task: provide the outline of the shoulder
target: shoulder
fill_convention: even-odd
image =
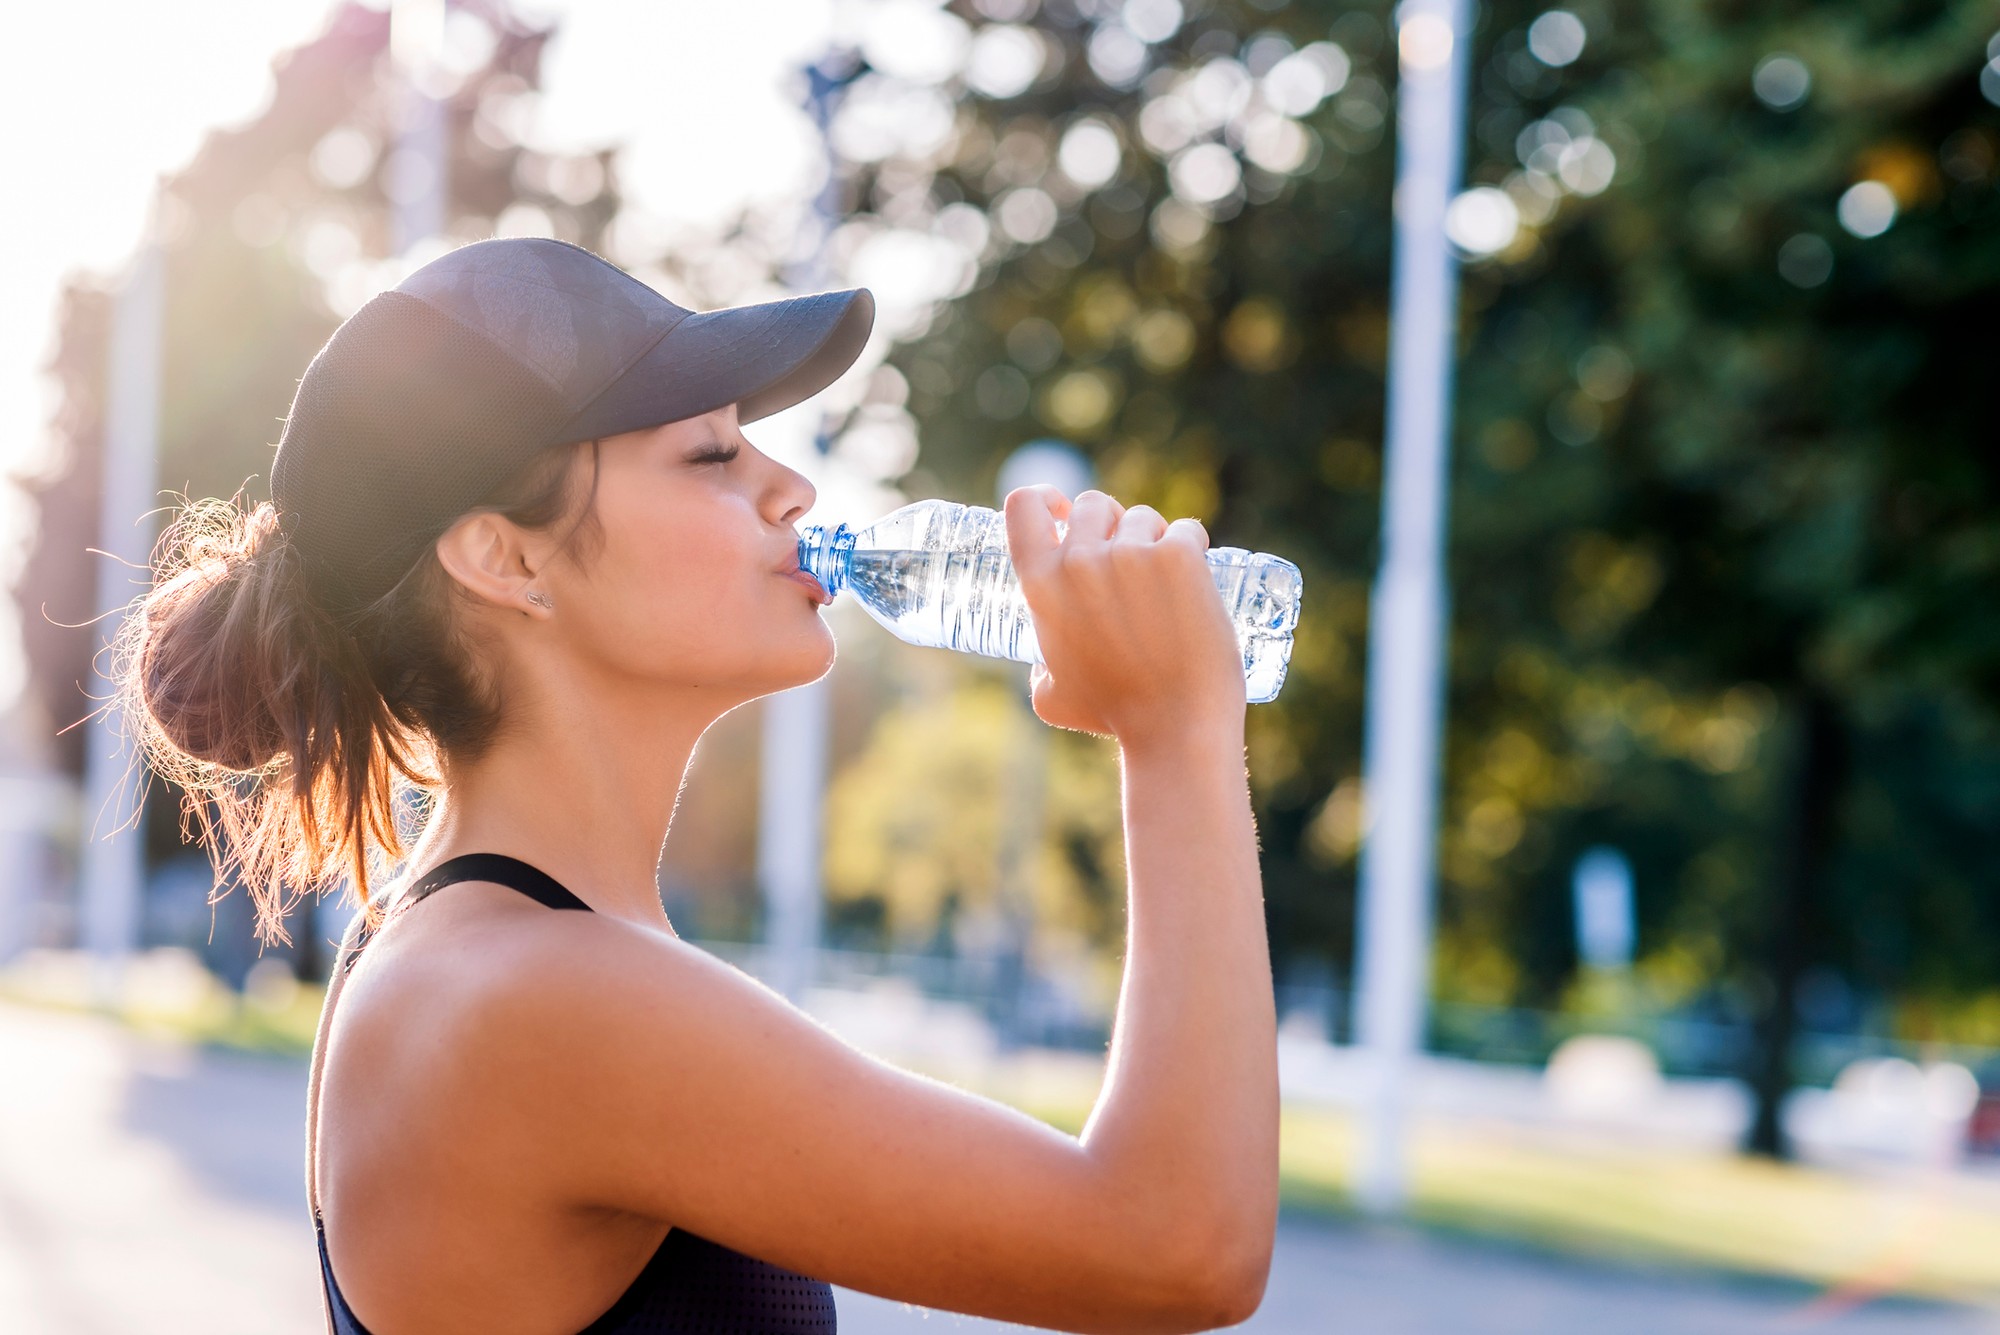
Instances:
[[[450,1078],[482,1081],[497,1075],[545,1074],[594,1057],[606,1046],[629,1041],[634,1025],[645,1026],[657,1042],[673,1036],[662,1021],[704,996],[713,1010],[717,994],[760,992],[759,985],[670,933],[589,911],[549,909],[501,886],[473,882],[452,887],[447,896],[393,914],[387,927],[370,942],[345,986],[336,1021],[351,1047],[382,1047],[383,1055],[448,1057],[425,1072],[431,1084]]]
[[[733,1045],[787,1008],[775,994],[729,965],[664,931],[588,912],[535,910],[532,921],[485,921],[453,950],[451,998],[443,1013],[449,1044],[471,1070],[492,1069],[523,1080],[526,1101],[558,1086],[629,1084],[671,1057],[686,1065],[704,1048]]]
[[[464,975],[445,1024],[434,1033],[440,1101],[477,1118],[479,1142],[503,1154],[548,1198],[686,1222],[690,1174],[739,1163],[795,1138],[790,1126],[811,1089],[854,1088],[859,1070],[876,1068],[767,988],[730,965],[664,932],[583,913],[559,912],[528,932],[496,933]]]

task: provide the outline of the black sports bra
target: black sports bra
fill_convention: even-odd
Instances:
[[[732,1250],[675,1227],[617,1302],[579,1335],[836,1335],[836,1312],[831,1286]],[[412,885],[401,903],[405,907],[448,885],[467,880],[505,885],[553,909],[590,911],[586,904],[544,872],[516,859],[494,854],[471,854],[446,861]],[[333,1274],[315,1192],[313,1212],[331,1335],[370,1335],[346,1303]],[[358,930],[337,972],[349,971],[373,932],[364,926]],[[320,1056],[316,1055],[313,1075],[314,1133]],[[309,1175],[313,1147],[308,1145]]]

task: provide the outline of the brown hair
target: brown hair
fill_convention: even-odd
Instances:
[[[490,743],[503,721],[499,684],[481,669],[453,606],[464,593],[429,549],[389,592],[352,615],[335,618],[314,602],[296,551],[269,503],[247,507],[238,500],[192,502],[173,520],[156,549],[154,587],[127,620],[118,642],[118,699],[143,759],[183,791],[183,833],[207,845],[221,886],[240,878],[254,899],[260,941],[288,941],[284,918],[300,898],[348,878],[359,907],[379,921],[370,875],[404,855],[398,808],[408,791],[436,789],[444,755],[471,759]],[[591,481],[579,507],[576,480],[582,445],[549,450],[479,506],[528,529],[548,529],[575,512],[561,551],[573,557],[596,535],[597,441],[590,441]]]

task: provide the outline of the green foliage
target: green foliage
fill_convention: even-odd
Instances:
[[[826,877],[836,916],[859,917],[843,904],[875,900],[889,943],[923,948],[941,932],[958,936],[1001,931],[1000,919],[1012,910],[1023,913],[1044,943],[1114,947],[1123,928],[1123,869],[1116,756],[1106,743],[1072,734],[1052,734],[1033,717],[1015,685],[976,676],[882,715],[863,749],[840,773],[828,797]],[[1033,850],[1018,865],[1009,863],[1025,847]]]
[[[1474,49],[1468,184],[1505,192],[1520,229],[1465,270],[1452,520],[1453,636],[1441,860],[1439,992],[1481,1001],[1556,1001],[1572,972],[1567,869],[1586,844],[1618,843],[1638,866],[1643,964],[1662,995],[1750,1010],[1792,844],[1802,701],[1831,700],[1852,764],[1836,776],[1830,839],[1811,854],[1803,955],[1877,994],[1967,995],[2000,986],[2000,921],[1986,841],[2000,824],[2000,631],[1978,610],[2000,592],[2000,466],[1980,380],[1991,355],[2000,265],[2000,113],[1980,92],[1994,5],[1598,3],[1576,5],[1586,36],[1580,59],[1559,68],[1536,57],[1527,37],[1540,5],[1484,5]],[[1040,77],[1014,97],[963,96],[949,145],[856,171],[856,210],[907,225],[963,201],[996,222],[977,281],[897,353],[927,444],[910,488],[982,496],[1009,448],[1048,431],[1079,441],[1114,494],[1206,519],[1218,541],[1284,552],[1305,568],[1308,594],[1293,675],[1279,703],[1254,710],[1253,759],[1274,938],[1281,956],[1348,958],[1358,802],[1360,678],[1377,509],[1387,309],[1394,66],[1386,6],[1197,4],[1130,79],[1098,47],[1115,8],[1079,0],[954,5],[971,22],[1027,21],[1046,50]],[[1272,121],[1240,92],[1288,51],[1331,40],[1346,56],[1345,84],[1297,120],[1312,138],[1305,159],[1267,170]],[[1110,126],[1122,147],[1116,176],[1086,188],[1058,166],[1064,135],[1085,118]],[[1240,185],[1212,200],[1182,155],[1189,126],[1242,156]],[[1867,180],[1895,203],[1893,225],[1864,238],[1838,221],[1844,191]],[[1755,92],[1761,61],[1788,51],[1810,76],[1802,98]],[[1018,199],[1034,189],[1056,206],[1052,230]]]

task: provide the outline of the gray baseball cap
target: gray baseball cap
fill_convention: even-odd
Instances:
[[[855,361],[873,325],[874,302],[863,288],[706,312],[688,311],[587,249],[550,239],[510,238],[473,243],[445,254],[371,300],[339,327],[305,370],[271,469],[273,501],[317,599],[336,616],[361,609],[390,590],[443,531],[548,448],[682,420],[735,403],[746,424],[796,403],[826,387]]]

